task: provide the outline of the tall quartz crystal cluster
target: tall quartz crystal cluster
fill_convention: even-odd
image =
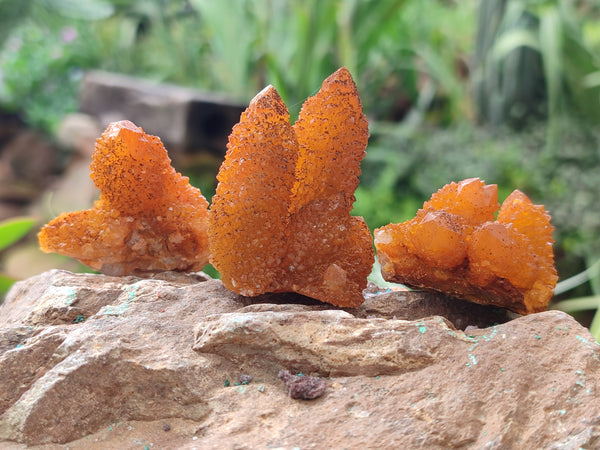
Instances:
[[[190,185],[188,178],[178,174],[171,165],[166,150],[158,137],[149,135],[129,121],[119,121],[111,124],[97,141],[91,164],[91,178],[102,193],[92,209],[75,212],[64,213],[43,227],[38,236],[41,249],[46,252],[55,252],[76,258],[92,268],[110,275],[123,275],[154,271],[176,270],[181,271],[200,271],[208,262],[208,203],[197,188]]]
[[[269,292],[296,292],[339,306],[359,306],[364,300],[362,293],[374,259],[370,233],[364,219],[350,215],[360,172],[360,162],[364,156],[368,138],[368,126],[355,85],[347,68],[341,68],[324,81],[320,91],[305,102],[295,124],[291,126],[288,110],[276,90],[270,85],[254,98],[229,137],[228,150],[218,175],[218,184],[209,215],[209,239],[212,263],[220,271],[224,285],[233,291],[250,297]]]

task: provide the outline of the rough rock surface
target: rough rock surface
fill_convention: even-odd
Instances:
[[[53,270],[16,284],[0,308],[0,447],[61,449],[66,442],[71,449],[132,448],[395,448],[401,445],[408,448],[597,448],[600,444],[600,405],[597,400],[600,383],[600,347],[586,330],[565,313],[550,311],[512,319],[503,311],[423,293],[403,291],[380,292],[372,285],[365,293],[366,300],[360,308],[343,310],[294,294],[271,294],[250,299],[228,292],[220,282],[200,274],[161,273],[150,279],[72,273]],[[292,400],[278,374],[281,370],[323,377],[327,384],[324,395],[314,400]],[[253,379],[247,385],[235,382],[241,379]]]

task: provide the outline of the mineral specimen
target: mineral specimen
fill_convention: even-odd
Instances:
[[[55,252],[76,258],[85,264],[106,274],[118,275],[167,270],[190,271],[201,270],[208,262],[208,204],[200,191],[189,184],[188,179],[175,171],[171,166],[166,150],[158,137],[149,135],[129,121],[113,122],[97,141],[91,164],[91,178],[102,193],[92,209],[62,214],[44,226],[38,236],[41,248],[44,252]]]
[[[368,126],[355,85],[347,69],[341,68],[324,81],[320,91],[305,102],[295,125],[290,126],[288,110],[274,87],[268,86],[253,99],[230,135],[226,157],[217,177],[219,182],[209,216],[209,238],[212,264],[220,271],[223,282],[228,289],[246,296],[254,296],[268,292],[296,292],[339,306],[359,306],[364,300],[362,293],[374,259],[370,233],[363,219],[349,214],[355,199],[354,195],[368,138]]]
[[[294,399],[312,400],[322,396],[327,388],[327,383],[321,378],[301,374],[295,375],[287,370],[280,370],[277,377],[283,381],[290,397]]]
[[[545,310],[553,293],[557,278],[552,247],[553,243],[550,216],[541,205],[534,205],[522,192],[515,190],[502,204],[496,220],[494,216],[499,207],[496,185],[486,185],[478,177],[446,185],[436,193],[423,206],[412,220],[398,224],[391,224],[375,230],[375,243],[384,279],[423,289],[443,292],[449,295],[482,304],[490,304],[507,308],[522,314],[526,314]]]

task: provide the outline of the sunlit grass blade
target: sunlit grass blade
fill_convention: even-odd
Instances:
[[[600,275],[600,260],[597,260],[594,264],[590,265],[586,270],[580,273],[562,281],[557,284],[553,295],[559,295],[577,287],[595,277]]]
[[[17,280],[13,278],[0,274],[0,296],[2,296],[8,292],[8,291],[11,287]],[[0,298],[0,303],[2,303],[2,298]]]
[[[14,243],[27,234],[33,227],[36,223],[38,219],[31,217],[18,217],[9,219],[0,222],[0,250],[2,250]]]
[[[600,309],[598,309],[595,314],[591,324],[590,325],[590,332],[594,337],[597,341],[600,341]]]
[[[600,308],[600,295],[593,295],[595,296],[590,296],[574,298],[558,302],[553,305],[552,308],[558,310],[571,314],[576,312],[590,310],[594,310]]]

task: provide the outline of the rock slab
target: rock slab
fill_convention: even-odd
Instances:
[[[160,273],[149,279],[72,273],[54,270],[16,284],[0,307],[0,446],[4,448],[63,448],[138,448],[145,445],[161,448],[391,448],[546,448],[563,449],[600,447],[600,406],[596,400],[600,383],[600,346],[586,330],[565,313],[552,311],[515,318],[502,311],[419,292],[381,290],[371,285],[361,308],[341,310],[294,294],[266,295],[251,299],[228,292],[221,283],[202,274]],[[281,370],[321,377],[328,384],[324,394],[314,400],[293,400],[278,375]]]
[[[206,150],[222,156],[225,150],[229,133],[238,120],[246,105],[231,100],[221,95],[199,91],[175,85],[159,84],[135,77],[100,71],[90,71],[85,74],[81,90],[80,107],[82,112],[98,118],[104,128],[111,122],[127,119],[144,128],[145,132],[161,137],[170,153]]]

